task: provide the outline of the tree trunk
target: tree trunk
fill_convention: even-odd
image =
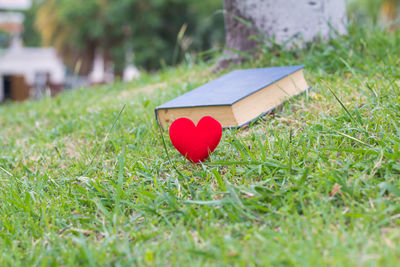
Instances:
[[[256,49],[260,38],[257,41],[253,36],[258,36],[265,42],[272,40],[287,47],[294,44],[302,45],[305,42],[310,42],[320,35],[325,40],[335,33],[343,34],[346,30],[346,0],[224,0],[226,39],[226,49],[225,54],[231,58],[227,61],[239,61],[243,58],[234,51],[250,51]],[[221,67],[227,62],[220,63]]]

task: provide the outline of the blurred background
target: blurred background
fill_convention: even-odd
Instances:
[[[0,0],[0,76],[3,76],[1,101],[7,99],[22,100],[30,95],[35,98],[41,97],[44,88],[49,88],[52,96],[64,88],[73,88],[79,86],[112,82],[115,79],[133,80],[142,71],[153,71],[166,66],[177,64],[183,60],[190,61],[201,51],[222,47],[224,38],[224,26],[222,10],[222,0],[84,0]],[[10,86],[21,88],[15,91]]]
[[[153,71],[184,62],[193,63],[199,60],[206,60],[214,58],[222,52],[225,38],[224,23],[223,0],[61,0],[0,0],[0,102],[11,100],[23,100],[29,98],[39,98],[45,95],[54,95],[64,89],[112,82],[116,79],[131,81],[144,72]],[[347,11],[349,22],[392,28],[400,10],[398,0],[353,0],[348,2]]]

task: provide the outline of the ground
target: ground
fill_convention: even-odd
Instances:
[[[254,266],[277,265],[309,266],[332,265],[356,266],[361,265],[397,265],[400,260],[400,163],[400,32],[390,33],[381,30],[350,26],[348,35],[329,42],[315,42],[302,49],[285,52],[276,47],[262,47],[258,57],[237,67],[243,68],[298,64],[304,64],[308,81],[313,86],[312,90],[287,102],[273,113],[244,129],[224,131],[221,143],[209,160],[202,165],[194,165],[184,160],[173,148],[166,132],[161,133],[155,122],[154,107],[221,75],[213,72],[213,62],[165,69],[158,73],[145,75],[130,84],[121,83],[66,92],[53,99],[1,105],[0,110],[0,262],[4,265],[118,265],[173,265],[177,266],[220,265]],[[161,139],[165,140],[170,162]]]

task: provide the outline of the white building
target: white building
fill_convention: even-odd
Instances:
[[[8,99],[15,100],[24,100],[30,97],[39,97],[44,90],[48,89],[54,94],[61,90],[65,81],[65,68],[61,60],[56,54],[54,48],[31,48],[23,47],[20,36],[23,30],[23,14],[14,11],[30,8],[31,0],[0,0],[0,29],[10,33],[11,37],[10,47],[0,50],[0,102],[4,101]]]
[[[30,8],[31,6],[31,0],[0,0],[0,10],[25,10]]]

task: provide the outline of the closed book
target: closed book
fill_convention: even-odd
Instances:
[[[243,126],[251,122],[260,116],[269,112],[291,97],[299,94],[309,89],[303,73],[304,66],[287,66],[285,67],[278,67],[235,70],[178,97],[160,106],[155,109],[156,117],[161,126],[165,129],[175,120],[182,117],[191,119],[196,124],[203,116],[211,116],[218,120],[224,128],[239,127]]]

